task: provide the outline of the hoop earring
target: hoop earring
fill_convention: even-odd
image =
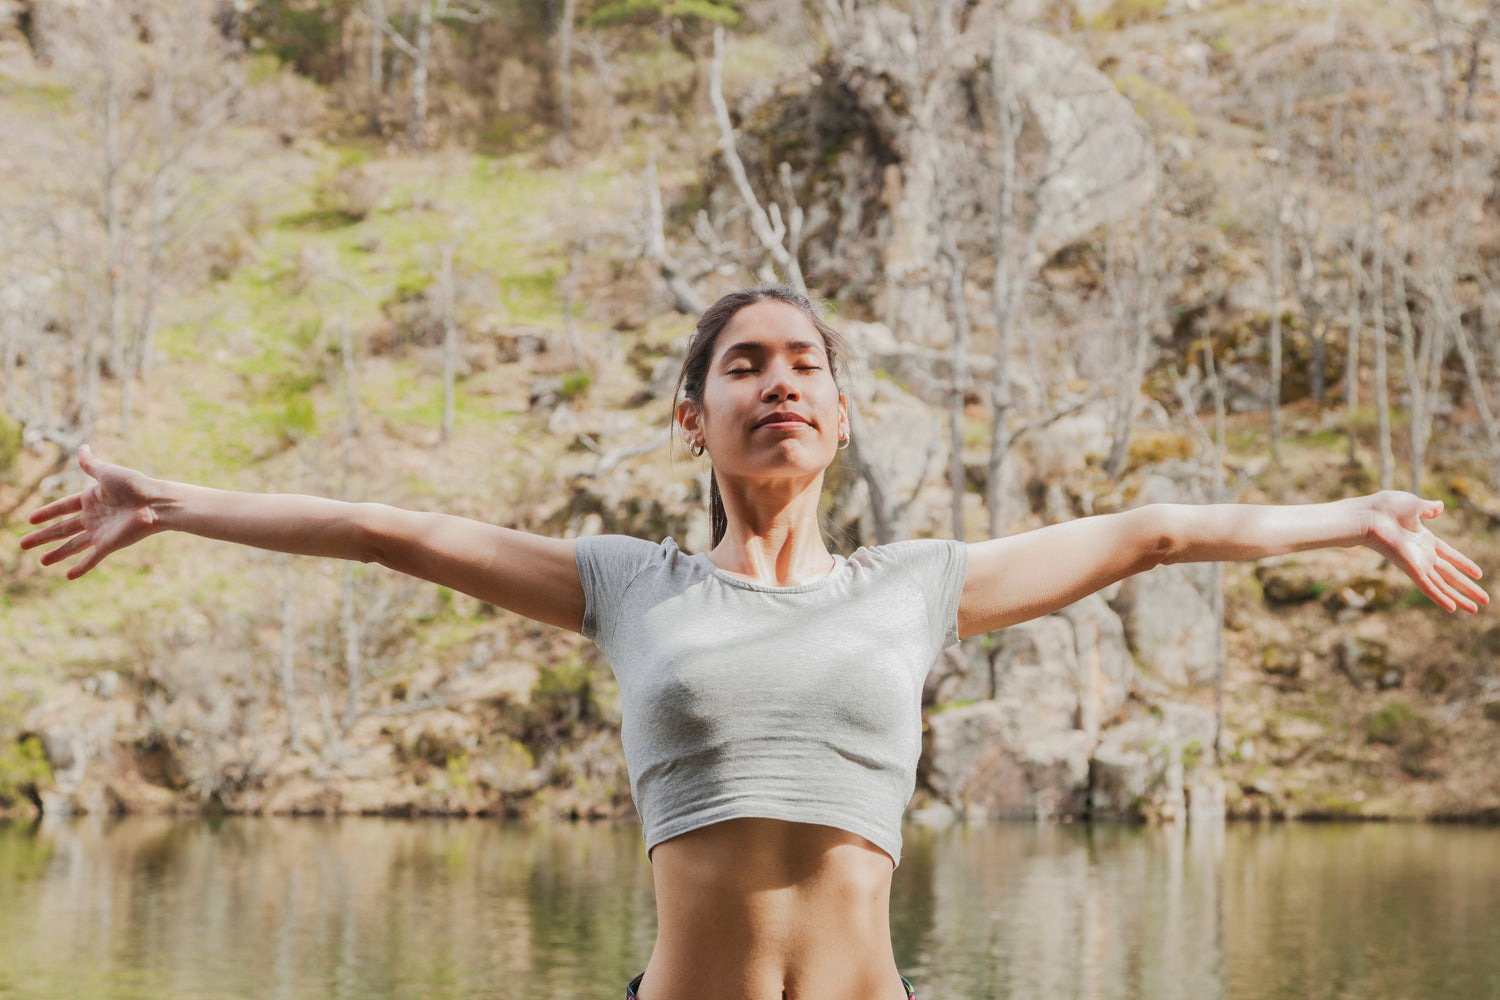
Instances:
[[[706,448],[700,441],[699,443],[689,446],[689,452],[691,456],[696,458],[701,457],[705,454]]]
[[[849,447],[852,438],[847,435],[840,438],[838,442],[838,450],[845,450]]]

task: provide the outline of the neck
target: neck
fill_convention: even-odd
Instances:
[[[721,571],[769,586],[794,586],[822,579],[833,564],[817,520],[823,478],[822,474],[800,483],[731,482],[719,481],[727,519],[725,535],[708,557]]]

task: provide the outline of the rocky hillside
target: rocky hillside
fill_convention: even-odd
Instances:
[[[1476,84],[1458,70],[1476,19],[1380,6],[1018,5],[1000,31],[978,11],[928,23],[893,7],[805,26],[834,44],[790,48],[769,28],[728,38],[718,76],[704,40],[695,84],[666,115],[645,62],[623,62],[613,110],[580,117],[596,148],[564,164],[536,135],[481,153],[460,129],[422,153],[366,136],[332,90],[269,60],[229,52],[233,115],[196,145],[181,191],[204,191],[174,267],[121,308],[137,316],[151,286],[159,325],[137,371],[104,368],[92,406],[94,450],[159,475],[243,489],[311,492],[449,511],[558,535],[621,532],[707,545],[706,467],[669,444],[671,397],[691,302],[755,280],[777,257],[751,220],[763,212],[857,348],[850,388],[864,418],[860,450],[831,472],[826,523],[839,549],[915,534],[980,536],[1158,500],[1300,502],[1343,496],[1420,468],[1425,489],[1450,501],[1444,530],[1485,566],[1500,566],[1488,442],[1494,94],[1488,36],[1479,36]],[[9,547],[0,642],[0,805],[24,812],[195,811],[628,815],[630,807],[609,670],[589,644],[367,566],[321,565],[181,538],[155,538],[73,585]],[[950,650],[928,680],[928,749],[915,806],[927,816],[1176,817],[1200,810],[1247,816],[1494,817],[1500,792],[1489,763],[1500,748],[1500,625],[1445,616],[1367,553],[1337,551],[1256,566],[1162,568],[1052,616]],[[24,510],[79,483],[60,462],[67,433],[31,405],[51,391],[58,413],[88,384],[71,361],[106,324],[87,319],[114,287],[84,238],[20,239],[89,209],[55,164],[91,161],[89,91],[12,24],[0,43],[0,129],[11,136],[0,216],[17,220],[0,282],[7,364],[0,493],[6,539],[19,537]],[[720,148],[727,117],[748,187]],[[1285,406],[1265,411],[1275,374]],[[964,483],[955,524],[951,471]]]

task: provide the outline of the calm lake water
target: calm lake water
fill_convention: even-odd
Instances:
[[[0,1000],[275,998],[607,998],[615,1000],[649,954],[654,932],[653,886],[635,826],[529,826],[482,821],[135,820],[0,825]],[[1500,1000],[1500,830],[1423,826],[1235,826],[1209,831],[1004,825],[932,831],[910,828],[892,902],[897,958],[924,1000],[1193,1000],[1275,998],[1303,1000]]]

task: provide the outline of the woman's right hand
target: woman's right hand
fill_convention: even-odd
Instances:
[[[109,555],[161,530],[158,517],[152,506],[151,479],[134,470],[102,461],[94,457],[88,445],[79,448],[78,459],[80,468],[94,480],[83,490],[38,508],[29,517],[30,524],[47,525],[24,536],[19,542],[23,551],[67,539],[63,543],[43,553],[39,562],[48,567],[86,551],[86,556],[68,569],[67,579],[77,579],[91,570]]]
[[[586,602],[571,539],[555,539],[460,517],[411,511],[381,504],[351,503],[313,496],[237,492],[150,478],[131,469],[97,460],[86,446],[79,451],[80,468],[95,480],[82,491],[39,508],[30,517],[31,523],[47,525],[21,539],[21,548],[29,549],[61,542],[41,555],[43,566],[84,554],[67,572],[68,579],[79,579],[112,553],[155,533],[170,530],[280,552],[372,562],[456,590],[539,621],[576,631],[581,628]]]

